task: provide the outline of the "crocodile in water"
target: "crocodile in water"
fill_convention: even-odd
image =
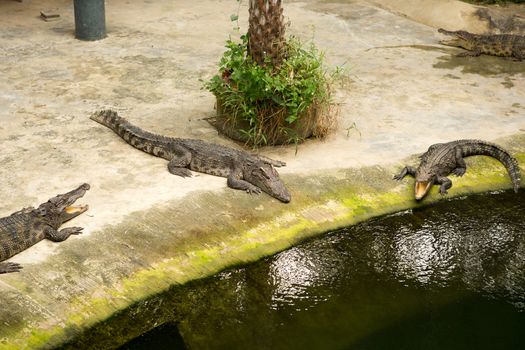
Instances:
[[[415,199],[420,200],[428,193],[433,184],[440,184],[439,193],[446,194],[448,189],[452,186],[452,181],[445,176],[452,174],[462,176],[466,170],[465,157],[477,155],[484,155],[493,157],[500,161],[506,168],[509,174],[513,184],[514,191],[517,192],[520,185],[520,170],[516,159],[512,157],[509,153],[496,144],[478,140],[460,140],[447,143],[433,144],[420,158],[421,162],[417,169],[413,167],[409,166],[404,167],[400,173],[393,178],[397,180],[401,180],[407,175],[415,176]]]
[[[274,167],[285,166],[284,162],[278,161],[255,155],[239,150],[195,139],[185,139],[162,136],[145,131],[133,125],[112,110],[104,110],[91,115],[92,119],[110,128],[132,146],[149,154],[169,160],[168,169],[172,174],[184,177],[192,176],[190,170],[227,178],[227,183],[230,188],[244,190],[249,193],[257,194],[263,191],[281,201],[286,203],[291,200],[291,195],[283,183]]]
[[[55,196],[39,206],[38,208],[29,207],[16,212],[7,217],[0,218],[0,261],[3,261],[17,254],[38,242],[46,238],[55,242],[60,242],[65,240],[72,234],[81,234],[82,227],[70,227],[58,230],[63,223],[85,212],[89,208],[86,206],[71,206],[75,201],[84,195],[86,191],[91,187],[87,184],[83,184],[77,188],[67,193]],[[19,264],[11,262],[0,262],[0,274],[13,272],[17,272],[22,268]]]
[[[441,40],[440,43],[444,45],[458,47],[466,49],[467,51],[459,54],[458,56],[478,56],[482,54],[507,57],[512,57],[517,60],[525,59],[525,36],[521,35],[505,34],[486,34],[488,35],[473,34],[462,30],[458,31],[450,31],[440,28],[437,32],[453,37],[452,39],[446,40]]]

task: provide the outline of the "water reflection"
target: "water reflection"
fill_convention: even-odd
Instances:
[[[424,229],[416,234],[410,234],[407,232],[403,232],[395,238],[393,249],[396,261],[396,265],[398,269],[397,274],[408,279],[413,279],[421,283],[429,283],[434,272],[442,269],[448,272],[448,265],[446,257],[448,256],[446,248],[440,249],[439,240],[437,240],[432,231]]]
[[[308,300],[308,306],[304,308],[312,307],[320,302],[325,301],[331,296],[323,291],[317,293],[315,288],[334,281],[337,277],[340,271],[337,265],[338,259],[323,259],[323,256],[313,255],[301,248],[292,248],[276,256],[270,263],[269,276],[269,282],[273,287],[271,298],[271,309],[278,309],[282,304],[296,305],[296,311],[302,310],[298,301],[303,300]]]
[[[319,282],[320,277],[319,273],[315,270],[315,266],[301,249],[292,249],[279,255],[270,265],[270,283],[275,287],[271,297],[272,303],[272,308],[276,308],[280,303],[294,303],[294,301],[303,298],[308,298],[308,289]]]
[[[193,349],[475,349],[525,349],[525,219],[525,192],[470,197],[374,220],[323,236],[248,266],[227,271],[209,279],[176,289],[164,296],[157,296],[159,308],[147,307],[139,309],[132,315],[133,323],[141,313],[151,312],[145,322],[158,321],[161,311],[168,314],[162,322],[175,321],[186,346]]]
[[[361,224],[334,234],[329,237],[307,243],[279,254],[269,260],[268,280],[271,287],[271,308],[276,309],[284,305],[302,305],[307,308],[330,298],[317,287],[338,284],[338,279],[355,274],[363,274],[367,268],[371,268],[377,273],[407,285],[418,285],[425,288],[443,288],[460,284],[468,290],[481,293],[487,297],[504,299],[525,312],[525,234],[524,211],[520,200],[513,205],[496,210],[485,207],[474,199],[452,201],[445,206],[427,208],[414,213],[410,211],[383,219]],[[308,305],[303,304],[305,300],[309,301]]]

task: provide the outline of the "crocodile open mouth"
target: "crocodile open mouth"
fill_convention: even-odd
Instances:
[[[88,205],[82,205],[78,206],[69,206],[64,209],[64,211],[68,214],[80,214],[88,210]]]
[[[415,186],[415,199],[417,200],[421,200],[428,192],[433,182],[429,181],[416,181]]]
[[[450,46],[458,46],[456,47],[462,46],[462,45],[465,41],[464,39],[458,38],[454,38],[450,39],[444,39],[439,41],[440,44]]]

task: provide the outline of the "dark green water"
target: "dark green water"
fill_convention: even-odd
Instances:
[[[124,345],[122,349],[346,349],[525,349],[525,192],[473,196],[366,222],[310,241],[254,264],[224,272],[212,278],[174,289],[165,295],[156,297],[114,321],[121,324],[127,320],[129,329],[150,322],[150,331]]]

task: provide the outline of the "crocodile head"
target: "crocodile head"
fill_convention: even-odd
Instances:
[[[428,172],[421,171],[417,171],[415,178],[415,199],[418,201],[424,198],[428,193],[430,189],[435,182],[436,176]]]
[[[440,40],[440,43],[444,45],[465,48],[463,49],[472,50],[475,46],[475,35],[468,32],[462,30],[458,31],[450,31],[440,28],[439,27],[438,32],[445,35],[451,36],[454,38],[444,40]]]
[[[260,162],[255,162],[250,165],[243,171],[243,179],[258,187],[271,196],[285,203],[291,202],[291,195],[279,177],[278,173],[271,164]]]
[[[60,194],[50,199],[46,202],[40,205],[36,210],[37,215],[43,219],[56,229],[65,222],[83,213],[88,210],[88,205],[77,206],[73,206],[73,203],[84,195],[90,188],[89,184],[85,183],[77,188],[64,194]]]

